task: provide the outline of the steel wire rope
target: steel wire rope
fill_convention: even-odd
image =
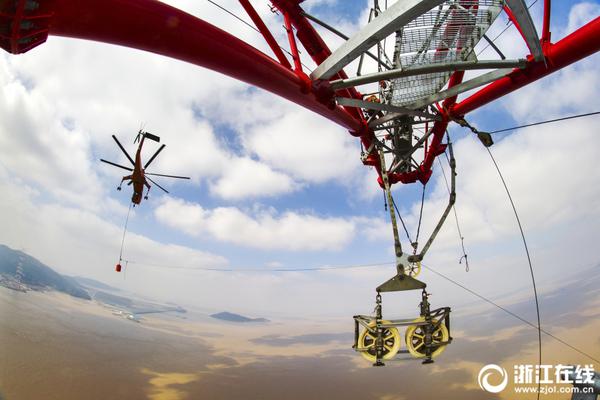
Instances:
[[[411,238],[405,223],[397,206],[393,197],[394,196],[390,196],[392,200],[392,204],[397,213],[402,224],[403,228],[410,243],[412,244],[413,242]]]
[[[121,245],[120,252],[119,260],[120,262],[123,261],[122,256],[123,254],[124,242],[127,230],[128,222],[131,210],[133,206],[133,202],[131,202],[129,207],[124,226],[123,232]]]
[[[262,32],[254,26],[243,19],[231,11],[212,0],[205,0],[208,2],[212,4],[228,14],[232,16],[250,28],[262,35]],[[288,51],[288,50],[281,46],[282,45],[277,44],[278,47],[287,54],[292,57],[294,56]],[[308,66],[301,62],[301,63],[308,71],[312,72],[312,69],[308,67]]]
[[[505,28],[493,39],[491,39],[492,44],[493,43],[513,25],[512,21],[509,21],[509,22]],[[492,45],[488,43],[482,50],[477,53],[477,56],[481,55],[485,50],[491,46]],[[538,2],[538,0],[534,0],[528,7],[527,5],[527,9],[529,9]]]
[[[416,255],[416,248],[418,244],[421,227],[423,213],[424,203],[425,196],[426,184],[423,184],[422,189],[421,203],[420,207],[419,220],[417,228],[416,237],[413,245]]]
[[[539,355],[538,359],[540,367],[542,364],[542,333],[540,312],[536,281],[529,250],[526,239],[518,213],[509,189],[497,162],[493,156],[489,147],[485,147],[497,171],[506,192],[514,213],[515,218],[519,228],[524,247],[528,262],[532,283],[535,301],[537,321],[538,339],[538,349]],[[538,383],[537,399],[539,399],[540,395],[541,379]]]
[[[250,272],[261,272],[265,273],[278,272],[282,273],[289,272],[300,272],[323,271],[329,270],[352,269],[382,267],[396,264],[393,262],[385,262],[362,264],[340,265],[324,265],[313,267],[291,268],[250,268],[246,269],[238,268],[196,267],[184,266],[170,266],[162,264],[149,263],[132,260],[122,260],[129,263],[129,264],[168,269],[173,269],[199,271],[230,272],[237,272],[241,273]]]
[[[395,265],[395,262],[384,262],[355,265],[322,266],[313,268],[267,269],[258,269],[238,270],[230,268],[204,268],[182,267],[167,267],[163,265],[137,262],[132,260],[123,260],[133,264],[158,267],[172,269],[176,268],[203,271],[232,272],[297,272],[318,271],[322,270],[341,269],[366,268]],[[484,296],[442,273],[428,265],[422,264],[424,268],[471,294],[488,303],[525,324],[537,330],[537,326],[533,323]],[[542,333],[554,339],[560,343],[600,364],[600,360],[589,354],[570,344],[564,340],[547,331],[542,328]]]
[[[465,260],[465,272],[469,272],[470,267],[468,261],[468,256],[465,249],[464,242],[464,237],[461,230],[457,213],[455,205],[452,207],[455,218],[456,225],[460,241],[463,254],[458,263],[461,264],[463,259]],[[437,158],[448,193],[450,194],[450,189],[445,171],[439,157]],[[448,162],[449,163],[448,155],[444,153]]]
[[[458,287],[459,287],[478,298],[490,304],[527,325],[537,330],[538,330],[538,326],[517,314],[498,304],[492,300],[484,296],[447,276],[424,264],[421,265],[428,270]],[[540,329],[541,332],[550,337],[556,340],[562,344],[583,355],[596,362],[600,363],[600,360],[578,348],[570,344],[564,340],[543,329]]]
[[[559,118],[550,120],[541,121],[533,123],[517,126],[509,128],[505,128],[493,131],[487,133],[493,134],[500,133],[513,130],[517,130],[523,128],[541,125],[551,123],[584,117],[597,115],[600,114],[600,111],[593,112],[564,117]]]

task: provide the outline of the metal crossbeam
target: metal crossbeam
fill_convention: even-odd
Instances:
[[[540,41],[538,34],[527,7],[523,0],[506,0],[506,2],[512,12],[528,46],[533,56],[536,61],[544,61],[544,56]]]
[[[521,59],[519,60],[493,60],[456,62],[440,63],[403,68],[369,74],[357,77],[332,81],[330,86],[334,90],[338,90],[386,80],[410,76],[449,71],[461,71],[483,69],[510,68],[524,68],[527,60]]]
[[[321,79],[328,79],[368,49],[422,14],[443,3],[446,0],[403,0],[395,3],[379,15],[360,31],[343,44],[337,49],[314,70],[310,77],[314,80]]]
[[[410,108],[419,109],[426,106],[457,95],[475,88],[479,87],[497,80],[511,73],[513,69],[508,68],[506,69],[499,69],[479,76],[468,81],[462,83],[453,87],[437,93],[406,106]]]
[[[343,97],[337,97],[336,100],[339,105],[382,111],[386,111],[391,113],[398,114],[398,116],[403,115],[417,116],[436,120],[440,118],[439,116],[421,111],[395,106],[390,104],[371,102],[362,100]]]
[[[301,14],[310,20],[335,34],[345,40],[349,40],[349,37],[325,22],[303,11]],[[366,54],[380,65],[387,70],[392,68],[386,63],[382,61],[373,54],[367,50]]]

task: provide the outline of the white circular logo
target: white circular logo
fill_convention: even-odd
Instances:
[[[508,376],[507,371],[503,368],[497,365],[493,364],[488,364],[481,369],[478,375],[478,383],[481,389],[491,393],[498,393],[504,390],[508,383]],[[488,382],[490,375],[494,375],[495,373],[499,373],[502,379],[501,383],[497,385],[493,385]]]

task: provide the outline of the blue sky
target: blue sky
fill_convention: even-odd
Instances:
[[[309,313],[319,309],[319,296],[328,295],[334,299],[323,313],[348,314],[348,308],[370,302],[375,286],[393,275],[393,267],[321,273],[283,274],[268,272],[269,268],[292,268],[325,265],[350,265],[393,261],[391,233],[375,173],[359,163],[359,142],[332,123],[277,97],[207,70],[140,51],[91,42],[51,37],[46,44],[22,56],[2,55],[0,70],[3,88],[0,131],[0,179],[4,193],[2,217],[13,229],[2,231],[0,241],[13,247],[23,248],[63,273],[86,276],[162,298],[214,307],[223,303],[253,310],[277,311],[292,309]],[[529,235],[542,281],[553,282],[565,272],[562,247],[580,253],[572,268],[589,268],[600,260],[586,247],[597,239],[600,211],[592,204],[599,194],[592,183],[600,179],[594,167],[600,150],[582,146],[593,138],[598,120],[589,119],[515,132],[502,138],[493,149],[504,169]],[[473,271],[467,275],[458,263],[461,253],[454,222],[450,218],[425,261],[495,296],[530,289],[522,252],[510,210],[491,164],[479,143],[460,129],[452,128],[459,173],[457,206]],[[561,115],[598,110],[598,55],[476,112],[470,118],[479,128],[490,130]],[[159,180],[172,193],[168,197],[154,187],[148,200],[131,215],[124,257],[141,263],[131,266],[126,279],[113,272],[131,193],[115,191],[121,173],[97,162],[99,157],[122,163],[124,159],[110,137],[115,132],[130,153],[134,153],[133,139],[141,123],[168,146],[150,168],[159,173],[191,175],[192,182]],[[367,2],[322,1],[313,3],[303,3],[316,15],[351,34],[366,22]],[[216,24],[267,52],[264,43],[245,26],[208,3],[179,0],[168,2]],[[560,1],[553,8],[553,39],[599,15],[599,2]],[[427,236],[448,198],[437,166],[427,190],[423,239]],[[415,225],[421,186],[395,187],[396,200],[412,229]],[[527,54],[512,28],[497,41],[509,58]],[[173,266],[235,268],[242,272],[230,275],[168,269]],[[256,5],[280,42],[285,43],[279,17]],[[244,12],[235,0],[221,2],[241,16]],[[563,167],[572,164],[575,156],[584,177]],[[424,276],[439,291],[450,291],[432,276]],[[542,1],[531,9],[536,22],[540,21]],[[447,301],[466,302],[464,294],[452,293]],[[506,26],[500,20],[489,33],[492,37]],[[242,273],[245,268],[265,268],[265,273]],[[324,32],[325,39],[335,47],[341,42]],[[584,239],[575,240],[573,235],[584,232]],[[147,157],[155,148],[148,142]]]

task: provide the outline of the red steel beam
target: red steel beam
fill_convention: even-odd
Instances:
[[[321,63],[332,54],[332,52],[310,22],[303,14],[303,10],[299,4],[304,0],[272,0],[273,5],[288,17],[291,23],[296,29],[296,36],[313,60],[317,65]],[[357,120],[361,122],[361,130],[350,131],[353,136],[359,136],[363,145],[366,149],[370,148],[374,138],[374,132],[368,128],[362,112],[359,108],[351,107],[345,107],[345,110],[349,112]],[[315,82],[316,86],[322,90],[321,95],[324,101],[332,101],[335,94],[342,97],[356,98],[360,99],[363,96],[354,88],[349,88],[340,90],[335,93],[329,90],[327,82]],[[374,166],[379,172],[379,157],[375,154],[370,156],[364,163],[367,165]],[[342,70],[335,75],[331,80],[348,78],[347,74]]]
[[[544,9],[542,35],[541,40],[542,44],[550,42],[551,38],[550,26],[551,16],[551,0],[544,0]]]
[[[44,12],[50,11],[52,18],[49,24],[49,34],[105,42],[140,49],[184,61],[216,71],[274,93],[323,116],[349,130],[354,136],[359,136],[367,149],[373,141],[373,131],[368,129],[361,111],[355,108],[343,108],[332,103],[333,94],[328,90],[327,82],[312,82],[303,74],[296,73],[248,44],[203,20],[156,0],[88,0],[84,2],[74,2],[70,0],[49,0],[41,4]],[[555,44],[547,42],[544,48],[545,62],[530,61],[525,69],[516,69],[509,75],[491,84],[459,103],[445,102],[443,112],[444,120],[435,124],[433,138],[425,161],[414,175],[396,176],[392,180],[404,182],[429,179],[432,159],[442,151],[438,138],[442,137],[449,119],[459,117],[549,74],[600,50],[600,17]],[[332,53],[303,14],[298,0],[273,0],[273,4],[288,14],[290,23],[297,29],[297,37],[318,65]],[[549,40],[550,0],[545,0],[544,32]],[[361,94],[352,88],[337,92],[347,97],[360,98]],[[373,166],[381,173],[378,157],[369,157],[364,163]],[[346,74],[342,70],[335,78],[345,78]]]
[[[292,68],[288,60],[281,49],[279,45],[265,24],[249,1],[250,0],[239,0],[239,1],[250,17],[257,28],[261,33],[269,46],[281,64],[286,67],[290,69]]]
[[[289,43],[292,56],[294,63],[294,70],[298,73],[302,73],[302,66],[294,34],[293,28],[291,24],[290,19],[286,12],[284,15],[284,21]]]
[[[319,114],[351,131],[358,132],[364,129],[364,124],[340,106],[322,104],[311,90],[311,82],[304,79],[260,51],[228,33],[210,24],[183,11],[156,0],[89,0],[83,1],[56,0],[45,4],[51,9],[54,15],[50,23],[49,34],[54,35],[98,41],[140,49],[184,61],[219,72],[276,94]]]
[[[454,117],[460,117],[484,105],[565,67],[588,56],[600,51],[600,16],[554,44],[548,43],[543,50],[547,62],[540,62],[530,61],[525,69],[516,69],[505,77],[494,82],[460,102],[450,109],[450,115]]]

